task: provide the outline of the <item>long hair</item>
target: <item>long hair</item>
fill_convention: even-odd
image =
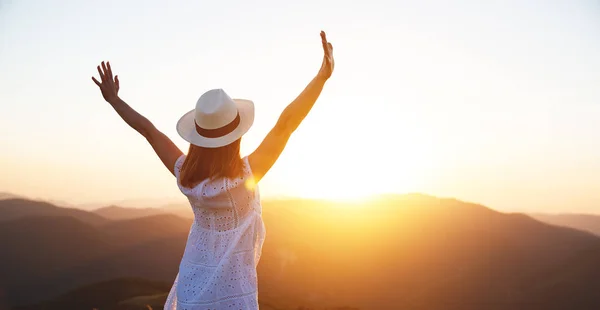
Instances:
[[[201,147],[191,144],[180,173],[180,182],[182,186],[190,188],[193,187],[205,179],[228,178],[235,178],[243,175],[243,164],[240,155],[240,138],[234,142],[226,146],[215,148],[209,148]]]

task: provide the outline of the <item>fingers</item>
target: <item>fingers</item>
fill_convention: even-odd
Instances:
[[[107,77],[112,80],[113,75],[112,70],[110,64],[110,62],[107,62],[107,68],[108,70]]]
[[[115,76],[115,82],[116,90],[118,93],[120,86],[118,76],[119,75]]]
[[[104,61],[101,63],[104,74],[104,77],[103,82],[109,82],[109,80],[113,77],[109,77],[108,74],[108,70]]]
[[[104,75],[101,69],[100,70],[100,66],[97,66],[97,69],[100,76],[101,81],[105,82],[103,81],[105,81]]]
[[[323,77],[327,79],[331,76],[333,69],[334,64],[333,63],[333,48],[332,44],[328,42],[325,32],[321,31],[320,35],[321,37],[321,41],[324,52],[322,65],[319,74]]]
[[[92,77],[92,79],[98,87],[101,87],[101,83],[96,79],[94,78],[96,77]]]
[[[325,56],[329,60],[331,60],[333,51],[333,47],[332,44],[327,41],[327,39],[326,35],[324,31],[321,31],[320,35]]]
[[[101,65],[97,66],[98,74],[99,72],[101,82],[100,82],[94,77],[92,77],[93,81],[101,88],[102,84],[107,85],[114,85],[118,88],[118,80],[116,77],[113,81],[113,76],[112,69],[109,62],[105,62],[103,61],[102,60]]]
[[[321,37],[322,44],[324,52],[327,53],[328,49],[328,43],[326,37],[326,35],[324,31],[321,31],[320,35]]]

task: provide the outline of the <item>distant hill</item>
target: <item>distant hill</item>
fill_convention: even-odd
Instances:
[[[600,247],[597,246],[581,252],[561,264],[543,272],[534,277],[528,279],[523,285],[529,287],[527,298],[533,302],[540,300],[549,299],[554,303],[547,309],[600,309],[598,293],[600,290],[599,278],[600,280]]]
[[[113,251],[114,247],[104,241],[102,237],[94,227],[71,217],[52,217],[27,217],[7,222],[0,223],[0,248],[3,252],[0,256],[0,286],[11,303],[28,301],[33,302],[38,300],[34,297],[46,298],[65,291],[69,287],[69,283],[56,283],[53,278],[80,264],[90,261]],[[34,288],[40,290],[37,294],[31,294],[26,293]],[[77,282],[76,286],[85,283]]]
[[[69,216],[31,216],[0,223],[0,248],[3,252],[0,256],[0,290],[4,291],[11,304],[20,304],[44,300],[78,286],[125,276],[136,277],[144,277],[152,280],[173,281],[191,221],[171,215],[157,215],[152,217],[123,221],[109,221],[104,225],[94,226]]]
[[[138,218],[155,215],[169,213],[157,208],[127,208],[116,206],[109,206],[94,210],[93,213],[97,214],[105,218],[112,220],[125,220]]]
[[[559,309],[574,298],[587,297],[587,310],[600,305],[600,278],[574,276],[566,278],[556,274],[571,275],[577,270],[593,270],[600,265],[597,261],[586,259],[590,250],[600,245],[600,239],[590,234],[572,229],[546,225],[521,214],[507,214],[494,211],[481,205],[420,195],[405,195],[373,201],[360,206],[340,207],[322,202],[298,201],[279,202],[273,205],[265,204],[263,216],[267,225],[267,237],[259,271],[259,278],[262,296],[278,305],[289,307],[302,304],[309,306],[345,304],[367,309]],[[555,285],[541,286],[548,281],[570,289],[564,294],[554,294]],[[582,262],[580,266],[569,266],[568,261]]]
[[[47,202],[16,198],[11,199],[0,200],[0,222],[4,222],[30,216],[61,216],[72,217],[94,226],[98,226],[109,222],[103,217],[93,213],[73,208],[62,208]]]
[[[531,214],[532,217],[540,221],[545,222],[549,224],[560,226],[569,227],[576,229],[590,232],[596,235],[600,236],[600,215],[580,214],[542,214],[538,213],[536,214]]]
[[[123,306],[119,307],[119,302],[138,296],[148,296],[158,294],[162,294],[170,289],[171,284],[163,282],[150,281],[138,278],[120,278],[84,286],[64,294],[46,302],[24,307],[20,307],[14,310],[37,310],[82,309],[91,310],[95,308],[103,310],[122,310],[133,307]],[[143,306],[136,309],[148,309]]]
[[[146,208],[158,209],[166,205],[175,204],[187,203],[187,199],[183,195],[179,195],[179,196],[171,198],[159,198],[137,199],[131,199],[119,200],[107,202],[100,202],[81,204],[78,207],[85,210],[93,210],[105,207],[106,206],[119,206],[119,207],[135,209]]]
[[[160,208],[162,210],[165,212],[177,215],[178,216],[185,218],[193,218],[194,216],[192,209],[189,203],[182,203],[180,204],[172,204],[166,205]]]
[[[163,238],[175,235],[179,236],[188,234],[193,220],[189,218],[184,218],[171,214],[161,214],[125,220],[114,221],[103,225],[100,229],[105,235],[112,238],[112,242],[116,244],[128,245],[129,246]]]
[[[19,307],[13,310],[54,310],[77,309],[126,310],[147,310],[149,305],[153,310],[162,310],[171,287],[170,283],[152,281],[136,278],[120,278],[84,286],[76,289],[50,300],[30,306]],[[268,301],[260,300],[259,305],[261,310],[296,310],[300,308],[290,309],[285,309],[270,305]],[[358,308],[342,307],[336,307],[322,310],[359,310]]]
[[[6,192],[0,192],[0,200],[13,199],[24,198],[22,196]]]
[[[267,237],[258,270],[260,299],[274,309],[333,308],[345,305],[365,310],[378,309],[491,309],[600,309],[600,249],[600,238],[588,233],[569,228],[549,225],[522,214],[501,213],[477,204],[422,195],[387,196],[361,204],[348,205],[306,200],[264,201],[263,216],[267,229]],[[190,221],[164,214],[132,220],[112,222],[95,227],[78,221],[60,223],[60,219],[49,217],[44,219],[54,224],[43,224],[44,218],[29,218],[0,224],[0,248],[12,255],[0,255],[0,279],[12,279],[1,283],[12,305],[47,300],[81,286],[120,277],[139,277],[170,283],[175,276],[184,247]]]
[[[186,204],[171,204],[155,208],[135,208],[112,206],[102,208],[94,210],[93,212],[105,218],[113,220],[123,220],[139,218],[155,215],[164,214],[173,214],[185,218],[193,218],[193,213],[189,204],[185,203]]]

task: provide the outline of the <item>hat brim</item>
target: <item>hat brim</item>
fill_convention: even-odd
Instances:
[[[239,125],[230,133],[221,137],[213,138],[204,137],[196,132],[195,118],[195,110],[192,110],[183,115],[179,120],[176,126],[178,134],[186,141],[197,146],[209,148],[215,148],[225,146],[230,144],[242,137],[250,128],[252,126],[254,119],[254,105],[253,101],[244,99],[233,99],[237,107],[240,118]]]

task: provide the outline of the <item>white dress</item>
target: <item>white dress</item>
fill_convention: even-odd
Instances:
[[[188,199],[193,210],[195,218],[190,231],[177,276],[164,306],[164,310],[206,310],[233,309],[237,310],[258,309],[258,296],[256,267],[260,257],[265,235],[265,228],[261,215],[261,207],[258,187],[253,184],[252,172],[247,157],[243,158],[244,173],[242,177],[234,179],[205,180],[193,188],[182,187],[179,180],[179,174],[186,155],[182,155],[176,162],[174,170],[179,188]]]

